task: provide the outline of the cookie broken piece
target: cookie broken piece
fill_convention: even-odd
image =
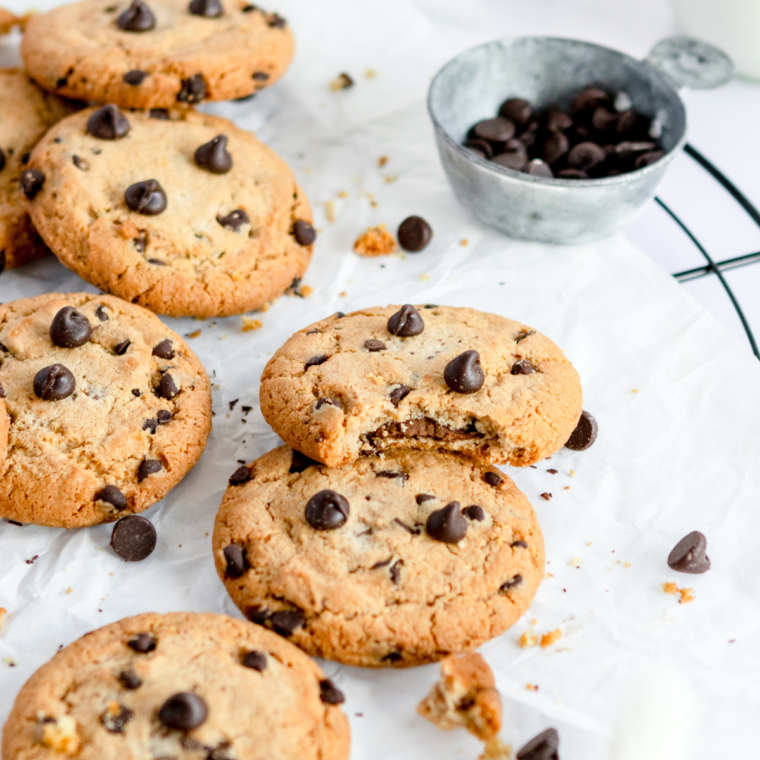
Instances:
[[[393,235],[389,232],[384,223],[368,229],[354,242],[354,251],[358,254],[364,257],[374,257],[388,255],[397,250],[397,245]]]
[[[441,661],[441,677],[428,695],[418,706],[418,713],[443,730],[450,730],[463,727],[479,739],[488,742],[499,733],[501,722],[502,704],[491,669],[479,653],[469,653],[464,655],[453,655]]]
[[[347,315],[333,316],[309,326],[292,336],[269,362],[262,376],[261,405],[265,419],[287,443],[310,457],[332,467],[349,462],[361,455],[400,448],[443,449],[467,454],[495,464],[530,465],[562,448],[574,430],[581,415],[582,392],[578,374],[556,345],[546,337],[513,320],[467,308],[408,304],[367,309]],[[326,397],[338,403],[319,403]]]

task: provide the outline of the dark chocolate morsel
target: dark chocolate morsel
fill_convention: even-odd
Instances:
[[[149,110],[149,118],[159,120],[170,120],[170,116],[168,110],[164,108],[155,108]]]
[[[124,732],[127,723],[133,716],[132,710],[120,704],[113,706],[109,706],[101,717],[102,724],[109,733],[120,734]]]
[[[4,151],[0,147],[0,170],[1,172],[4,168],[6,164],[6,156]]]
[[[576,169],[584,172],[594,167],[606,159],[606,152],[602,147],[590,141],[586,141],[575,145],[570,151],[568,155],[567,161],[569,168]]]
[[[531,740],[518,751],[516,756],[516,760],[559,760],[558,752],[559,742],[558,732],[553,728],[548,728]]]
[[[471,505],[462,510],[462,514],[466,517],[471,520],[478,521],[483,521],[485,518],[485,513],[482,507],[478,505]]]
[[[550,167],[543,161],[539,159],[534,159],[529,161],[524,171],[529,175],[547,178],[551,178],[554,176]]]
[[[274,631],[280,635],[286,637],[290,637],[298,629],[304,626],[305,622],[305,616],[299,611],[291,611],[287,610],[275,612],[269,617],[269,621]]]
[[[494,471],[488,471],[484,473],[483,478],[485,482],[493,487],[499,487],[502,483],[504,479],[502,475]]]
[[[171,375],[168,372],[163,374],[157,388],[158,395],[162,398],[169,400],[174,398],[180,393]]]
[[[511,548],[525,548],[525,549],[529,548],[527,543],[523,540],[517,540],[511,543]]]
[[[293,234],[297,242],[300,246],[305,247],[312,245],[316,239],[316,231],[312,225],[312,224],[307,221],[298,219],[293,225]]]
[[[153,419],[146,419],[143,423],[142,430],[149,430],[151,434],[154,434],[156,430],[158,425],[157,420]]]
[[[127,206],[133,211],[145,215],[157,215],[162,213],[167,207],[167,197],[162,187],[158,181],[154,179],[150,179],[130,185],[125,191],[124,198]]]
[[[45,180],[45,175],[40,169],[28,169],[21,173],[20,182],[20,188],[28,200],[33,200],[44,184]]]
[[[517,171],[523,171],[528,162],[527,153],[515,151],[513,152],[504,152],[494,157],[493,162],[498,165]]]
[[[270,78],[270,74],[266,72],[262,71],[256,71],[252,76],[253,81],[268,81]]]
[[[424,330],[424,321],[416,308],[410,304],[405,304],[395,313],[388,319],[387,328],[392,335],[402,337],[411,337],[421,334]]]
[[[194,156],[195,163],[200,168],[216,174],[225,174],[231,170],[233,163],[232,157],[227,150],[228,139],[225,135],[219,134],[210,141],[202,145],[196,149]]]
[[[504,142],[514,136],[515,132],[515,124],[509,119],[500,117],[483,120],[473,126],[472,133],[475,138],[486,140],[493,142]]]
[[[109,504],[119,511],[123,511],[127,506],[127,499],[119,488],[113,485],[106,485],[97,493],[95,499]]]
[[[175,358],[175,352],[173,348],[172,341],[169,339],[164,339],[154,346],[152,351],[152,355],[164,359],[169,360]]]
[[[572,104],[572,112],[577,113],[584,110],[606,104],[610,102],[610,97],[605,91],[593,86],[588,86],[577,95]]]
[[[319,492],[310,498],[305,509],[305,519],[314,529],[322,531],[339,529],[347,522],[350,512],[349,502],[343,496],[332,490],[327,489]]]
[[[532,116],[532,108],[530,103],[524,99],[516,98],[510,98],[502,104],[499,110],[499,116],[509,120],[518,126],[522,126],[528,123]]]
[[[523,360],[518,361],[512,366],[511,371],[511,375],[523,375],[532,374],[536,371],[533,365],[526,359],[521,359]]]
[[[151,475],[163,470],[163,465],[159,460],[146,458],[140,464],[138,468],[137,478],[138,482],[141,482]]]
[[[444,372],[444,380],[450,389],[458,393],[469,394],[477,392],[483,387],[485,380],[485,374],[480,363],[479,353],[474,350],[468,350],[451,360],[446,366]]]
[[[678,542],[667,558],[667,564],[673,570],[684,573],[699,574],[706,572],[710,569],[711,563],[706,554],[707,541],[705,536],[700,531],[693,531]]]
[[[467,522],[460,512],[460,503],[455,501],[442,508],[431,513],[426,522],[426,531],[434,540],[446,543],[457,543],[465,537],[467,530]]]
[[[285,28],[287,21],[277,13],[274,13],[269,16],[267,22],[271,29],[272,28],[281,29]]]
[[[265,653],[260,651],[253,650],[246,653],[242,659],[242,665],[247,668],[262,672],[268,667],[268,661]]]
[[[234,232],[238,232],[243,225],[250,223],[250,219],[247,213],[241,209],[233,210],[228,216],[217,216],[217,221],[221,226]]]
[[[208,18],[218,18],[224,14],[224,9],[220,0],[192,0],[189,4],[188,9],[191,14]]]
[[[133,669],[126,669],[119,674],[118,678],[123,687],[128,690],[134,690],[140,687],[143,683],[141,679]]]
[[[208,716],[208,708],[204,699],[195,693],[189,692],[181,692],[167,699],[159,710],[158,719],[162,724],[171,729],[186,732],[196,729],[204,723]]]
[[[75,348],[88,342],[92,335],[92,328],[86,316],[71,306],[66,306],[59,310],[52,321],[49,332],[52,342],[57,346],[63,348]]]
[[[334,684],[330,679],[324,679],[319,682],[320,690],[320,698],[323,703],[333,705],[341,704],[345,702],[345,696]]]
[[[432,230],[427,221],[418,216],[410,216],[403,221],[400,225],[397,232],[397,236],[399,244],[404,250],[414,253],[421,251],[429,244],[432,236]]]
[[[482,158],[491,159],[493,156],[493,148],[489,142],[485,140],[475,139],[468,139],[462,145],[475,153],[480,154]]]
[[[389,395],[389,399],[394,406],[398,406],[401,401],[411,392],[411,388],[410,388],[404,384],[400,384],[400,385],[392,390]]]
[[[121,356],[125,354],[131,344],[131,340],[124,340],[114,346],[113,349],[114,355]]]
[[[148,653],[156,649],[157,642],[154,636],[148,633],[138,633],[127,642],[127,644],[133,651],[143,654]]]
[[[171,412],[167,410],[159,410],[156,417],[158,424],[161,425],[168,424],[172,420],[173,416]]]
[[[130,515],[119,520],[114,526],[110,543],[116,554],[127,562],[141,561],[147,558],[154,551],[157,541],[156,530],[149,520],[139,515]]]
[[[229,485],[234,486],[238,486],[243,485],[251,480],[251,474],[250,470],[247,466],[243,465],[238,468],[235,471],[229,479]]]
[[[225,575],[230,578],[238,578],[243,574],[246,568],[245,549],[239,545],[234,543],[225,547],[223,552],[226,563]]]
[[[300,473],[312,466],[319,466],[319,463],[294,449],[292,452],[292,458],[289,473]]]
[[[53,364],[38,371],[33,380],[33,389],[36,396],[45,401],[56,401],[64,399],[71,395],[76,387],[75,377],[68,368],[60,364]]]
[[[153,29],[155,25],[155,16],[147,5],[143,0],[133,0],[130,6],[117,17],[116,22],[117,26],[124,31],[137,32],[144,32]]]
[[[594,417],[589,413],[584,410],[575,429],[566,443],[565,447],[575,451],[582,451],[591,447],[597,438],[598,432],[598,425]]]
[[[652,164],[661,159],[665,155],[665,151],[651,151],[641,155],[636,159],[635,168],[639,169]]]
[[[207,90],[205,80],[201,74],[195,74],[194,76],[182,80],[180,91],[177,96],[177,101],[183,103],[189,104],[200,103],[206,98]]]
[[[427,501],[436,499],[435,495],[427,494],[419,494],[415,497],[416,499],[416,504],[420,505]]]
[[[570,144],[568,137],[563,132],[555,132],[550,135],[544,144],[541,157],[546,164],[551,164],[558,160],[568,152]]]
[[[394,471],[386,470],[388,471],[380,471],[375,473],[375,477],[390,479],[396,479],[400,480],[402,484],[408,480],[409,476],[406,472]]]
[[[304,365],[306,370],[313,366],[319,366],[325,362],[330,358],[326,355],[318,355],[310,358]]]
[[[371,352],[376,352],[381,351],[386,349],[386,344],[380,340],[374,339],[367,339],[364,344],[364,348]]]
[[[124,82],[132,86],[139,86],[149,75],[147,71],[136,69],[125,73],[123,77]]]
[[[517,574],[510,579],[506,581],[501,585],[499,590],[501,593],[505,593],[511,589],[521,584],[523,579],[521,575]]]
[[[545,127],[548,132],[558,132],[572,127],[573,122],[570,116],[559,108],[551,108],[547,113],[545,119]]]

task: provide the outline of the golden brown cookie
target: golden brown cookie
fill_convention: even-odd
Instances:
[[[504,474],[463,456],[450,453],[396,449],[330,469],[286,447],[280,447],[234,472],[215,523],[213,547],[217,570],[237,606],[251,621],[268,626],[313,655],[364,667],[403,667],[435,661],[450,654],[470,650],[507,630],[528,608],[544,575],[544,544],[536,516],[526,498]]]
[[[210,384],[202,365],[184,341],[149,311],[109,296],[77,293],[44,295],[0,305],[0,380],[11,425],[0,466],[0,517],[42,525],[71,528],[109,522],[146,509],[160,499],[185,476],[202,454],[211,426]]]
[[[29,20],[21,46],[21,52],[30,75],[44,88],[69,97],[116,104],[126,108],[164,108],[181,107],[209,100],[228,100],[247,96],[277,81],[285,71],[293,55],[293,38],[285,20],[275,13],[268,13],[242,0],[133,0],[116,0],[111,3],[100,0],[85,1],[63,5]]]
[[[406,305],[371,308],[322,320],[296,333],[273,356],[262,375],[261,406],[265,419],[288,444],[330,467],[349,462],[359,455],[403,447],[422,449],[442,448],[469,454],[491,462],[525,466],[549,456],[566,443],[581,416],[582,387],[575,369],[551,340],[519,322],[468,308]]]
[[[315,236],[309,204],[287,165],[253,135],[216,116],[192,112],[173,113],[121,112],[113,105],[78,113],[55,126],[33,151],[24,180],[34,222],[46,242],[63,263],[93,285],[124,299],[170,316],[224,316],[257,309],[283,293],[308,268]]]
[[[20,692],[3,732],[2,755],[5,760],[159,760],[348,760],[350,739],[348,721],[338,705],[344,698],[340,691],[307,656],[283,639],[259,627],[221,615],[191,613],[145,614],[125,619],[91,632],[64,649],[32,676]]]

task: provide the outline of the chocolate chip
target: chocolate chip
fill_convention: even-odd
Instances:
[[[181,692],[167,699],[159,710],[158,717],[159,721],[168,728],[186,732],[196,729],[204,723],[208,716],[208,706],[203,698],[191,692]]]
[[[381,471],[375,473],[375,476],[380,478],[395,479],[399,479],[402,483],[408,480],[409,476],[407,473],[395,471]]]
[[[120,734],[124,732],[126,725],[133,716],[132,710],[122,705],[116,705],[114,710],[110,707],[101,715],[101,720],[106,730],[111,733]]]
[[[397,232],[397,236],[399,244],[404,250],[414,253],[421,251],[429,244],[432,236],[432,230],[427,221],[418,216],[410,216],[403,221],[400,225]]]
[[[124,355],[128,349],[131,344],[131,340],[124,340],[113,347],[113,351],[115,355],[120,356]]]
[[[2,171],[6,164],[6,156],[4,151],[0,147],[0,171]]]
[[[534,334],[535,334],[535,330],[529,330],[524,332],[523,332],[515,338],[515,343],[519,343],[523,340]]]
[[[511,548],[523,548],[527,549],[529,548],[527,543],[523,540],[517,540],[511,543]]]
[[[132,395],[136,397],[140,397],[141,395],[141,391],[138,389],[132,389],[131,391]]]
[[[705,536],[700,531],[693,531],[678,542],[667,558],[667,564],[673,570],[684,573],[699,574],[706,572],[710,569],[711,563],[706,554],[707,541]]]
[[[119,488],[113,485],[106,485],[96,494],[95,499],[109,504],[119,511],[123,511],[127,506],[127,499]]]
[[[149,110],[149,118],[166,121],[170,119],[169,111],[164,108],[154,108]]]
[[[547,113],[545,119],[545,128],[550,132],[557,132],[568,129],[573,126],[573,119],[566,113],[558,108],[551,108]]]
[[[155,258],[150,258],[147,262],[158,266],[167,266],[169,265],[165,262]]]
[[[182,80],[180,91],[177,96],[177,102],[190,104],[202,102],[206,98],[207,90],[205,80],[201,74],[197,74],[189,78]]]
[[[163,470],[163,464],[158,460],[146,458],[140,464],[138,468],[137,478],[138,482],[141,482],[151,475]]]
[[[155,25],[155,16],[147,5],[143,0],[133,0],[130,6],[117,17],[116,23],[119,28],[125,31],[136,32],[144,32],[153,29]]]
[[[349,502],[343,496],[332,490],[322,490],[310,498],[305,509],[305,519],[314,529],[322,531],[339,529],[347,522],[350,512]]]
[[[474,126],[472,131],[475,138],[483,139],[493,143],[502,143],[511,138],[515,133],[515,125],[511,120],[501,117],[483,120],[479,122]]]
[[[489,159],[493,158],[493,149],[490,143],[485,140],[473,139],[468,139],[462,144],[468,149],[479,154],[484,158]]]
[[[140,231],[137,238],[133,238],[132,242],[134,247],[139,253],[143,253],[147,247],[148,236],[146,231]],[[155,261],[150,259],[149,259],[149,261]]]
[[[568,152],[570,144],[568,137],[563,132],[555,132],[550,135],[544,144],[541,157],[546,164],[552,164]]]
[[[517,126],[522,126],[529,122],[532,116],[532,108],[530,103],[524,99],[516,98],[510,98],[503,103],[499,110],[499,116],[509,120]]]
[[[155,419],[147,419],[143,422],[142,429],[145,430],[149,430],[151,434],[155,433],[158,424]]]
[[[251,4],[246,4],[241,8],[241,12],[244,13],[250,13],[258,10],[258,6]]]
[[[494,163],[516,171],[523,171],[529,161],[526,153],[516,152],[504,152],[494,157],[493,161]]]
[[[239,486],[243,485],[251,480],[251,473],[249,467],[243,465],[236,470],[229,479],[229,485],[234,486]]]
[[[55,345],[62,348],[74,348],[83,345],[89,341],[92,335],[92,328],[87,318],[72,306],[66,306],[59,310],[53,319],[49,330],[50,338]]]
[[[400,385],[392,390],[389,395],[389,399],[393,405],[397,407],[402,400],[411,392],[411,388],[410,388],[404,384],[400,384]]]
[[[502,483],[504,481],[504,477],[500,473],[493,471],[488,471],[483,474],[483,479],[485,482],[493,487],[499,487]]]
[[[522,575],[517,574],[502,584],[499,589],[500,593],[505,593],[511,589],[516,587],[522,583]]]
[[[133,86],[138,86],[149,76],[149,72],[137,69],[129,71],[124,75],[123,80],[126,84]]]
[[[330,358],[326,355],[318,355],[310,358],[304,365],[306,370],[313,366],[319,366],[325,362]]]
[[[554,176],[550,167],[543,161],[539,159],[534,159],[529,161],[524,171],[529,175],[547,178],[551,178]]]
[[[316,231],[312,225],[312,224],[304,220],[297,220],[293,226],[293,234],[298,244],[304,247],[312,245],[316,239]]]
[[[0,398],[5,398],[5,393],[2,384],[0,384]]]
[[[245,654],[242,659],[242,665],[247,668],[262,672],[268,667],[268,661],[265,653],[260,651],[253,650]]]
[[[661,159],[665,155],[665,151],[654,151],[645,153],[637,158],[635,164],[635,168],[639,169],[652,164]]]
[[[575,429],[564,446],[574,451],[582,451],[591,447],[594,443],[598,434],[598,425],[594,417],[586,411],[582,411],[579,421]]]
[[[256,71],[252,76],[253,81],[268,81],[270,78],[270,74],[266,72],[260,71]]]
[[[339,400],[328,398],[321,398],[316,401],[315,407],[315,411],[318,411],[325,406],[330,405],[338,408],[342,410],[342,405]]]
[[[516,760],[559,760],[558,750],[559,742],[559,736],[555,728],[549,728],[531,740],[517,752]]]
[[[251,223],[248,214],[242,209],[233,210],[228,216],[217,216],[217,221],[221,226],[234,232],[238,232],[243,225]]]
[[[511,375],[526,375],[535,373],[536,371],[533,365],[526,359],[521,359],[523,360],[518,361],[512,366],[511,371]]]
[[[32,200],[43,187],[45,180],[45,176],[43,172],[37,169],[27,169],[21,174],[20,181],[20,187],[27,199]]]
[[[160,397],[169,400],[174,398],[180,393],[171,375],[168,372],[163,374],[157,388],[157,392]]]
[[[6,253],[5,249],[1,249],[0,252],[0,273],[1,275],[4,270],[6,265],[7,258],[6,260]]]
[[[376,352],[381,351],[386,349],[386,344],[380,340],[374,339],[367,339],[364,344],[364,348],[371,352]]]
[[[300,473],[312,466],[319,466],[319,463],[296,450],[292,450],[292,455],[291,464],[289,469],[289,473]]]
[[[119,674],[118,678],[123,687],[128,690],[134,690],[140,687],[143,683],[141,679],[133,669],[126,669]]]
[[[577,144],[573,147],[569,153],[567,158],[569,168],[586,171],[601,163],[607,157],[604,149],[595,143],[588,141]]]
[[[406,531],[412,535],[418,535],[421,531],[419,528],[415,528],[408,525],[402,521],[398,518],[394,518],[393,522],[394,522],[404,529]]]
[[[150,179],[130,185],[125,191],[124,198],[127,206],[133,211],[145,215],[157,215],[162,213],[167,207],[167,197],[162,187],[158,181],[154,179]]]
[[[467,530],[467,522],[460,512],[460,503],[455,501],[442,508],[431,513],[426,522],[426,530],[429,536],[437,541],[454,544],[459,542],[465,537]]]
[[[480,363],[479,353],[474,350],[468,350],[451,360],[446,366],[444,372],[444,379],[448,387],[453,391],[464,394],[475,393],[483,387],[485,380],[485,374]]]
[[[38,370],[33,380],[33,389],[36,396],[45,401],[58,401],[66,398],[74,392],[76,385],[75,377],[67,367],[57,363]]]
[[[224,9],[220,0],[192,0],[189,4],[188,9],[191,14],[208,18],[217,18],[223,15]]]
[[[575,169],[564,169],[557,172],[556,177],[564,179],[588,179],[589,175],[579,170]]]
[[[200,168],[215,174],[225,174],[231,170],[233,163],[232,157],[227,150],[228,139],[225,135],[219,134],[210,141],[197,148],[194,154],[194,158],[196,165]]]
[[[272,28],[281,29],[285,28],[286,24],[286,20],[282,17],[275,13],[274,12],[267,20],[268,25]]]
[[[159,425],[168,424],[172,420],[173,416],[171,412],[167,410],[159,410],[157,413],[157,421]]]
[[[427,494],[420,494],[416,496],[416,504],[420,505],[427,501],[436,499],[435,495]]]
[[[157,541],[156,530],[149,520],[139,515],[130,515],[119,520],[114,526],[110,544],[116,554],[127,562],[141,561],[147,558],[154,551]],[[151,651],[149,650],[141,650],[135,649],[135,651]]]
[[[280,635],[286,637],[290,637],[298,629],[304,626],[305,622],[304,615],[298,611],[279,611],[272,614],[269,620],[273,630]]]
[[[411,337],[421,334],[424,330],[424,322],[421,316],[415,307],[410,304],[405,304],[395,313],[388,319],[387,328],[392,335],[402,337]]]
[[[266,608],[254,607],[248,607],[245,612],[246,618],[252,622],[259,625],[263,625],[270,619],[271,615],[270,611]]]
[[[398,585],[400,579],[401,567],[404,565],[403,560],[397,560],[391,567],[389,571],[390,575],[391,581],[394,585]]]
[[[173,348],[172,341],[169,339],[164,339],[154,346],[152,351],[152,355],[169,361],[175,357],[175,352]]]
[[[592,108],[609,103],[610,99],[609,95],[603,90],[596,87],[590,86],[585,88],[577,95],[572,104],[571,112],[576,113]]]
[[[333,705],[341,704],[345,702],[345,696],[334,684],[330,679],[324,679],[319,682],[320,690],[320,698],[323,703]]]
[[[73,155],[72,161],[75,166],[82,171],[89,171],[89,166],[88,162],[77,155]]]
[[[232,543],[224,548],[223,553],[226,563],[225,575],[230,578],[238,578],[243,574],[246,568],[246,561],[244,548],[237,544]]]
[[[147,653],[156,650],[157,642],[154,636],[148,633],[138,633],[127,642],[127,646],[137,653]]]
[[[470,505],[463,510],[462,513],[464,516],[471,520],[478,521],[483,521],[485,518],[485,513],[482,507],[478,505]]]

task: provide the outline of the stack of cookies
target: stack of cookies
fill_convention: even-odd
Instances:
[[[50,250],[69,268],[105,292],[170,316],[225,316],[258,309],[281,294],[305,273],[316,237],[309,204],[286,163],[249,133],[222,118],[193,112],[192,105],[205,101],[247,98],[280,79],[293,55],[293,38],[285,19],[246,3],[215,0],[137,0],[106,5],[100,0],[84,0],[28,19],[20,48],[27,71],[0,70],[0,93],[10,105],[0,117],[0,270],[38,258]],[[78,107],[71,99],[105,104],[73,113]]]

